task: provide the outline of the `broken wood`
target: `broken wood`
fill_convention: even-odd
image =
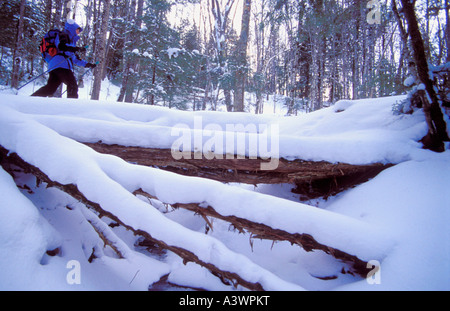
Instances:
[[[129,251],[128,247],[113,233],[111,229],[107,224],[100,220],[94,212],[90,211],[85,207],[81,207],[81,212],[85,218],[88,223],[92,226],[94,230],[103,242],[104,246],[108,246],[117,254],[118,258],[127,258],[127,254]]]
[[[301,199],[309,199],[333,195],[343,190],[366,181],[392,165],[378,163],[363,165],[355,165],[344,163],[331,163],[324,161],[288,160],[280,157],[278,167],[274,170],[260,170],[261,164],[269,161],[260,159],[229,157],[206,159],[202,154],[201,158],[193,153],[189,156],[176,160],[173,157],[170,149],[162,149],[103,144],[102,142],[84,144],[101,153],[115,155],[130,163],[155,167],[183,175],[201,177],[223,182],[231,183],[231,182],[251,184],[270,184],[289,183],[297,185],[294,192],[302,195]]]
[[[248,289],[253,290],[260,291],[264,289],[260,283],[249,282],[236,273],[222,270],[211,263],[205,262],[199,259],[198,256],[190,251],[177,246],[169,245],[163,241],[154,238],[147,232],[140,229],[135,229],[125,223],[115,215],[103,209],[98,203],[88,200],[78,188],[75,184],[62,184],[52,180],[43,172],[39,168],[32,165],[23,160],[20,156],[15,153],[11,153],[0,145],[0,164],[9,174],[14,175],[14,166],[22,169],[25,173],[29,173],[35,176],[41,182],[45,182],[48,187],[54,187],[68,194],[83,204],[88,208],[98,213],[100,218],[106,216],[113,221],[134,233],[136,236],[140,236],[160,247],[160,248],[170,250],[182,258],[184,263],[193,262],[208,269],[212,274],[220,278],[225,284],[235,286],[240,285]]]
[[[231,224],[241,233],[247,231],[251,233],[253,238],[265,239],[275,241],[286,241],[299,246],[308,252],[315,250],[320,250],[328,254],[341,261],[350,265],[350,269],[348,272],[356,274],[365,277],[370,270],[367,267],[367,262],[360,259],[356,256],[348,254],[342,251],[318,242],[310,234],[300,233],[290,233],[283,230],[273,228],[267,225],[251,221],[243,218],[237,217],[233,215],[229,216],[221,215],[211,206],[202,207],[200,203],[176,203],[170,205],[175,208],[181,208],[189,210],[201,216],[205,219],[211,217],[223,220]],[[157,200],[161,202],[158,198],[140,189],[133,192],[136,195],[141,195],[149,199]]]

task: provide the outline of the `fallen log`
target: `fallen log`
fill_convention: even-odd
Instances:
[[[291,183],[297,187],[292,191],[299,194],[303,200],[333,195],[343,190],[366,181],[392,165],[378,163],[362,165],[355,165],[344,163],[332,163],[320,161],[288,160],[280,157],[276,170],[261,170],[261,164],[269,161],[258,158],[239,158],[231,156],[213,157],[207,157],[192,154],[175,161],[170,149],[163,149],[105,144],[101,142],[95,143],[83,143],[98,152],[117,156],[128,162],[146,166],[156,167],[183,175],[201,177],[227,183],[268,184]]]
[[[379,236],[377,228],[368,228],[365,223],[343,216],[288,201],[282,202],[277,198],[253,193],[249,191],[237,191],[232,187],[199,178],[186,178],[144,166],[131,165],[115,156],[103,156],[88,147],[59,134],[22,114],[8,114],[2,127],[11,137],[0,142],[5,148],[0,147],[0,161],[8,164],[12,162],[31,173],[51,187],[59,188],[102,216],[107,216],[115,222],[163,249],[169,250],[180,256],[185,262],[192,261],[204,267],[230,284],[239,285],[255,290],[266,289],[299,289],[297,285],[282,280],[269,271],[253,263],[245,256],[232,252],[215,238],[192,231],[172,221],[137,198],[131,193],[139,187],[170,202],[204,202],[212,206],[223,214],[236,215],[246,218],[294,233],[301,230],[315,236],[321,243],[329,245],[368,260],[385,255],[389,243],[379,243]],[[202,192],[190,193],[189,181],[194,181],[198,186],[211,194],[207,199]],[[258,211],[261,205],[265,205],[267,214],[261,215]],[[240,204],[245,196],[246,205]],[[228,200],[235,202],[231,207]],[[371,242],[377,242],[374,248]]]
[[[34,175],[39,181],[47,184],[47,187],[54,187],[68,194],[83,204],[88,208],[99,214],[99,218],[106,216],[113,221],[134,233],[136,236],[140,236],[153,243],[163,249],[169,250],[181,257],[184,263],[193,262],[208,269],[212,274],[220,278],[225,284],[235,286],[240,285],[248,289],[258,291],[265,290],[259,282],[254,283],[246,280],[236,273],[222,270],[210,263],[200,260],[198,256],[190,251],[177,246],[169,245],[163,241],[154,238],[147,232],[139,229],[135,229],[125,223],[115,215],[103,209],[98,203],[88,200],[81,192],[75,184],[62,184],[52,180],[43,172],[38,168],[26,162],[15,153],[11,153],[0,145],[0,164],[9,174],[14,175],[14,167],[18,167],[26,173]]]
[[[262,284],[249,282],[232,272],[220,270],[211,263],[204,262],[198,258],[198,256],[190,251],[177,246],[169,245],[163,241],[153,238],[148,232],[134,228],[128,225],[115,215],[105,210],[98,204],[87,199],[74,184],[68,184],[64,185],[58,182],[52,180],[38,168],[28,163],[22,159],[15,153],[10,153],[5,149],[0,146],[0,163],[6,170],[12,174],[14,166],[21,168],[24,172],[32,174],[41,182],[45,182],[48,187],[54,187],[63,191],[82,203],[88,208],[98,213],[100,218],[106,216],[114,222],[162,249],[170,250],[182,258],[184,263],[190,262],[194,262],[208,269],[213,274],[219,277],[225,284],[240,285],[252,290],[263,290]],[[350,265],[350,269],[347,272],[365,277],[370,270],[367,267],[367,262],[358,258],[357,256],[349,254],[338,249],[319,243],[310,234],[300,233],[290,233],[283,230],[272,228],[270,226],[252,221],[232,215],[226,216],[219,213],[211,206],[203,206],[199,203],[176,203],[171,205],[176,208],[181,208],[189,210],[205,217],[214,217],[231,223],[235,228],[241,232],[250,232],[253,238],[267,239],[274,241],[287,241],[293,244],[298,245],[306,251],[319,250],[331,255],[335,258]],[[159,199],[140,189],[133,192],[134,195],[139,194],[151,199]]]
[[[360,259],[356,256],[348,254],[335,248],[319,243],[310,234],[290,233],[286,231],[272,228],[264,224],[258,223],[239,217],[233,215],[229,216],[222,215],[216,211],[212,206],[203,206],[199,203],[177,203],[169,205],[175,208],[181,208],[192,211],[196,214],[201,215],[211,228],[210,222],[206,218],[211,217],[223,220],[233,225],[239,232],[243,233],[247,231],[251,233],[253,238],[265,239],[275,241],[286,241],[299,246],[308,252],[315,250],[319,250],[324,252],[345,263],[350,265],[349,273],[359,275],[365,278],[370,271],[367,267],[367,262]],[[151,195],[140,188],[132,193],[136,195],[141,195],[149,199],[154,199],[160,201],[157,197]]]

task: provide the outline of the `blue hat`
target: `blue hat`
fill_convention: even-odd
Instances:
[[[65,24],[65,29],[69,31],[72,34],[76,34],[76,30],[79,29],[81,33],[81,31],[84,29],[76,23],[73,19],[68,19]]]

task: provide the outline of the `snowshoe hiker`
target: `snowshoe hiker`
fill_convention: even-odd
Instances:
[[[96,64],[87,62],[81,59],[76,53],[85,51],[86,49],[82,47],[76,47],[76,43],[81,38],[78,36],[82,29],[74,20],[68,20],[65,24],[65,29],[62,31],[56,30],[52,30],[47,33],[47,37],[52,36],[54,37],[53,43],[45,43],[45,37],[40,49],[43,54],[44,60],[48,63],[49,71],[49,77],[46,85],[42,87],[30,96],[48,97],[53,95],[62,82],[67,85],[67,98],[78,98],[78,85],[73,72],[73,68],[74,64],[86,68],[95,68]]]

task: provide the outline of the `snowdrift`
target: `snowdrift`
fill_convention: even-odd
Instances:
[[[254,134],[262,134],[266,131],[270,142],[272,125],[278,127],[277,137],[279,141],[279,156],[283,158],[347,163],[351,164],[386,163],[398,163],[411,159],[411,153],[422,146],[417,142],[426,134],[426,125],[423,114],[420,110],[411,116],[399,115],[393,116],[392,105],[398,100],[404,99],[404,96],[355,101],[341,101],[332,107],[297,117],[281,117],[243,113],[212,112],[208,111],[194,112],[176,111],[160,107],[151,107],[143,105],[103,102],[94,102],[87,100],[63,100],[56,99],[38,100],[4,95],[2,103],[28,115],[35,120],[64,136],[82,142],[102,142],[112,144],[170,149],[181,135],[175,129],[184,130],[189,129],[192,137],[192,150],[202,150],[213,132],[226,132],[229,124],[234,131],[240,131],[247,141]],[[242,152],[238,147],[234,150],[236,154],[247,155],[258,154],[259,150],[252,150],[248,144]],[[271,146],[267,146],[267,152],[272,151]]]
[[[4,95],[0,101],[0,146],[42,172],[60,190],[39,184],[33,175],[17,172],[15,181],[1,169],[2,216],[0,287],[4,289],[117,289],[147,290],[164,278],[168,284],[212,290],[249,289],[280,290],[323,289],[449,289],[445,272],[449,271],[448,245],[437,245],[450,234],[444,220],[448,220],[449,197],[444,195],[449,183],[449,153],[436,154],[422,149],[417,141],[427,133],[424,117],[420,110],[412,115],[394,116],[391,106],[399,97],[357,101],[342,101],[330,108],[297,117],[256,116],[243,113],[185,112],[140,105],[60,99],[44,99]],[[80,142],[88,142],[171,149],[180,137],[173,129],[187,132],[191,149],[206,152],[224,150],[227,145],[205,143],[212,137],[226,137],[232,127],[233,135],[245,137],[245,149],[233,148],[244,156],[254,155],[355,164],[386,163],[397,164],[370,181],[327,201],[319,202],[317,207],[202,178],[188,177],[126,162],[117,157],[98,153]],[[221,215],[239,218],[291,234],[306,234],[331,250],[308,252],[287,242],[274,243],[231,231],[225,222],[197,216],[187,210],[169,210],[172,205],[193,203],[212,208]],[[381,281],[349,273],[348,264],[329,256],[335,249],[355,257],[364,262],[381,263]],[[139,234],[166,247],[166,252],[158,254],[138,248]],[[78,200],[61,191],[74,184],[84,200]],[[253,136],[265,138],[270,144],[264,150],[250,143]],[[135,194],[138,189],[147,194],[147,198]],[[424,263],[432,264],[425,269],[416,269]]]

